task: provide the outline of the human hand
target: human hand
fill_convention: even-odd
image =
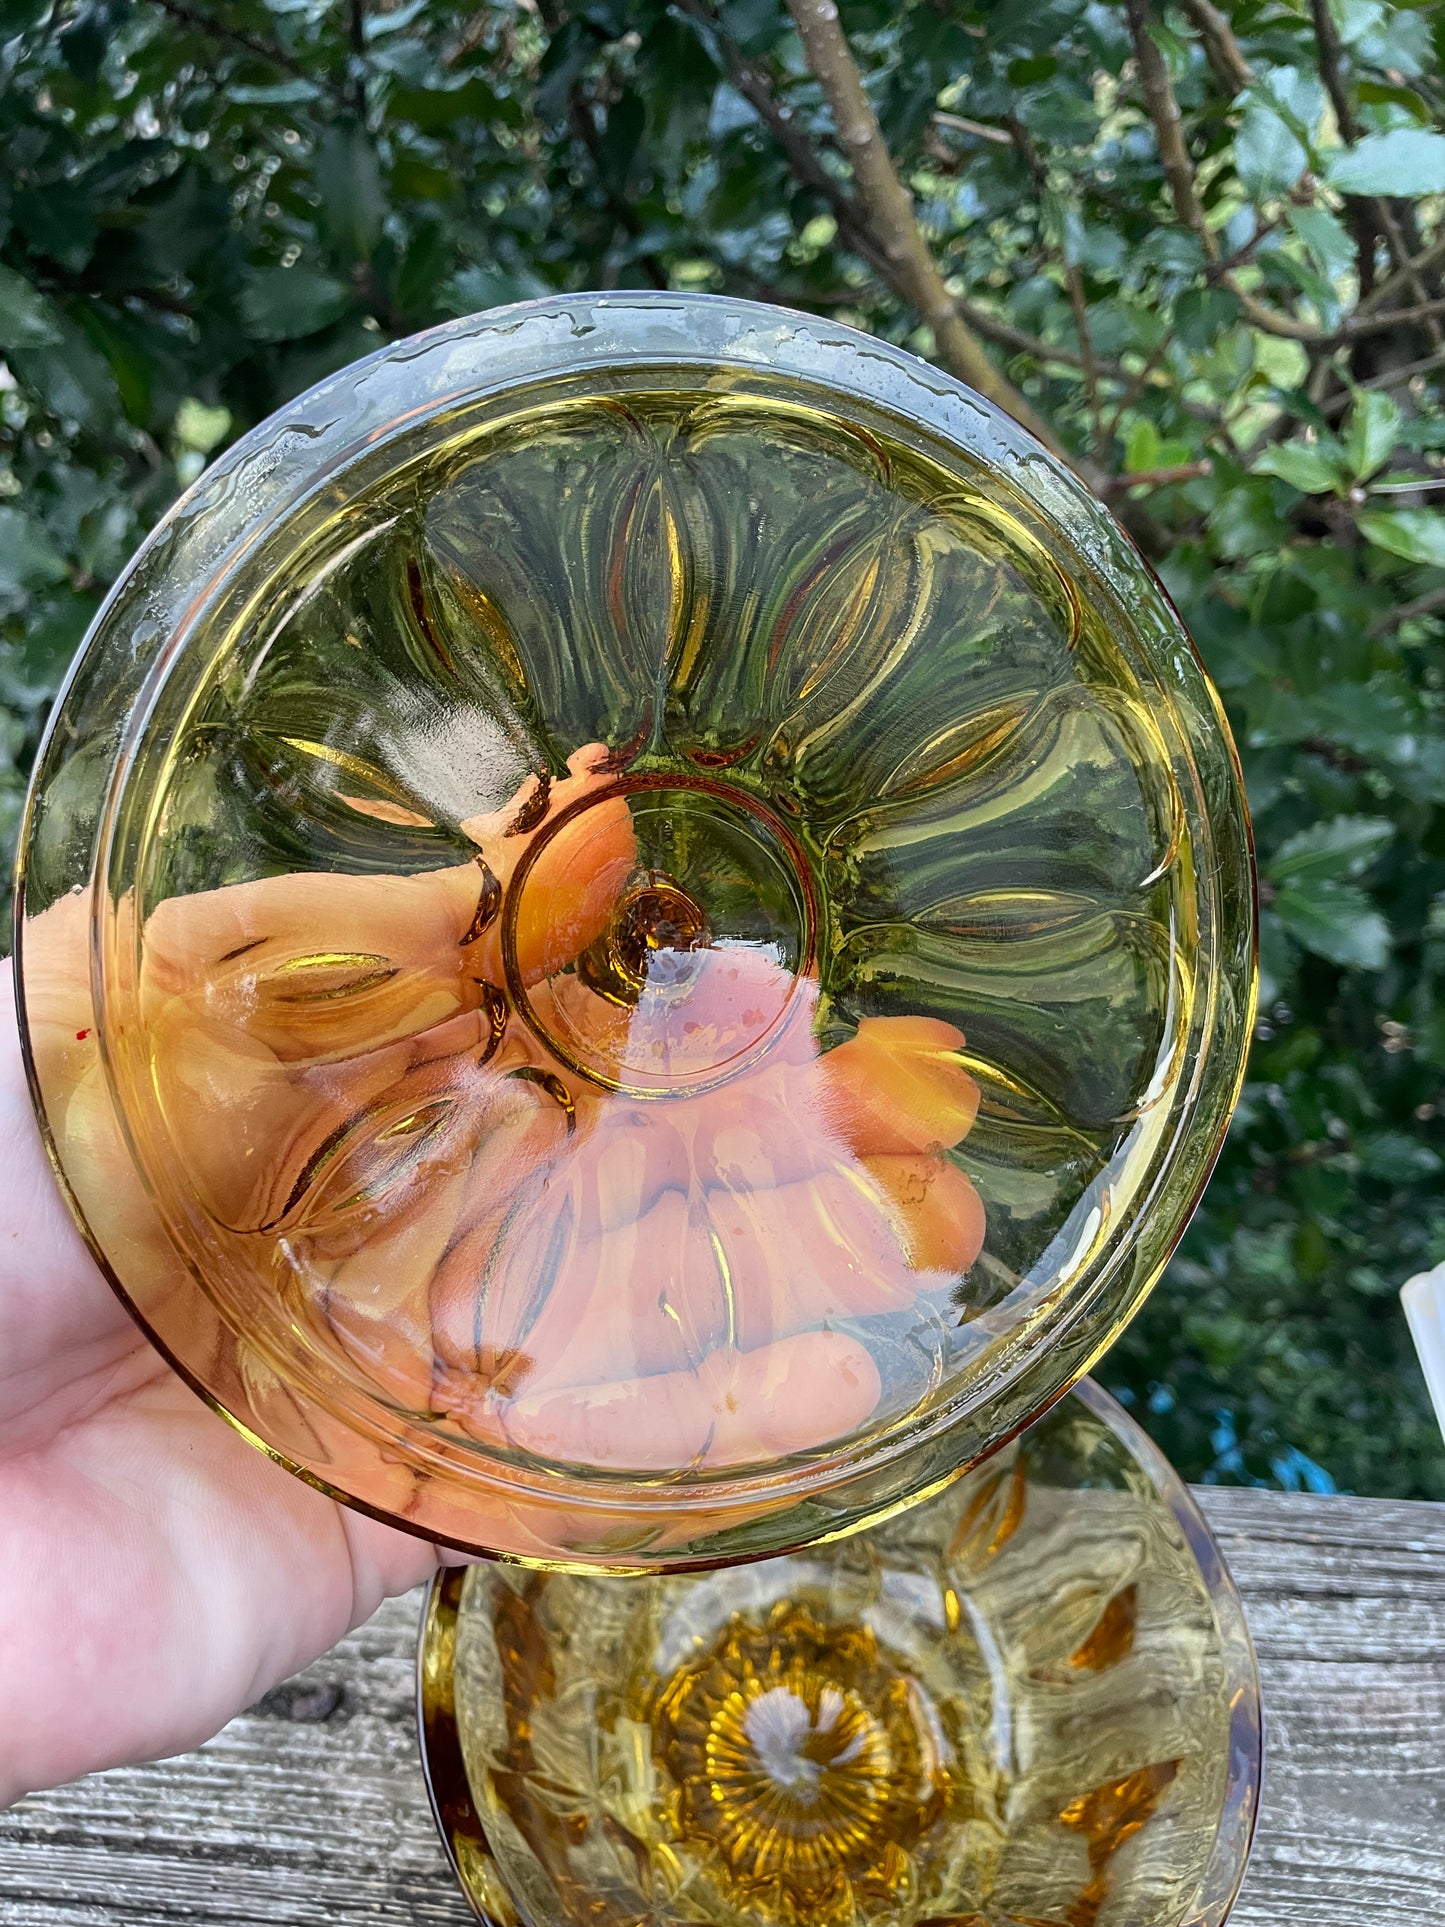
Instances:
[[[725,1085],[659,1107],[557,1076],[557,1065],[500,998],[497,907],[529,836],[580,792],[608,784],[601,746],[587,748],[550,800],[525,796],[471,826],[478,862],[412,877],[286,876],[165,902],[146,924],[141,994],[159,1100],[191,1188],[270,1299],[301,1282],[301,1311],[327,1345],[393,1407],[485,1443],[612,1471],[753,1464],[825,1443],[867,1423],[880,1391],[867,1346],[835,1325],[906,1308],[918,1291],[967,1269],[983,1236],[982,1210],[967,1180],[939,1153],[969,1128],[978,1094],[958,1061],[959,1033],[927,1019],[866,1020],[853,1041],[819,1059],[810,1021],[817,987],[803,984],[789,1033],[758,1067]],[[8,1129],[18,1144],[16,1214],[0,1288],[0,1478],[15,1482],[6,1570],[25,1683],[13,1761],[0,1761],[0,1793],[192,1743],[436,1562],[431,1549],[337,1507],[250,1453],[175,1380],[113,1300],[53,1193],[10,1036]],[[622,799],[599,864],[580,877],[560,832],[533,873],[537,919],[517,926],[517,963],[535,998],[570,997],[570,1021],[597,1029],[726,1029],[736,1006],[783,995],[785,972],[746,951],[700,954],[685,992],[620,1012],[577,980],[551,981],[605,926],[634,857]],[[87,1007],[81,901],[65,900],[31,926],[31,1039],[57,1069],[51,1124],[90,1162],[91,1226],[107,1249],[159,1268],[174,1257],[113,1126]]]
[[[316,1658],[388,1597],[429,1577],[438,1563],[433,1547],[323,1497],[256,1451],[199,1400],[150,1345],[110,1289],[65,1208],[42,1146],[26,1089],[7,960],[0,971],[0,1403],[0,1804],[95,1769],[193,1748],[276,1683]]]

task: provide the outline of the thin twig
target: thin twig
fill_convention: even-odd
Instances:
[[[981,122],[940,110],[933,113],[932,120],[934,125],[969,135],[996,145],[1008,146],[1012,145],[1009,133],[1003,129]]]
[[[1284,214],[1277,214],[1258,226],[1253,234],[1227,257],[1206,267],[1206,277],[1212,281],[1225,278],[1240,266],[1248,265],[1254,254],[1266,238],[1283,224]]]
[[[1438,587],[1379,616],[1370,626],[1367,633],[1371,639],[1378,639],[1417,617],[1433,614],[1445,610],[1445,587]]]
[[[1171,340],[1170,332],[1166,329],[1139,370],[1129,378],[1128,384],[1119,398],[1103,431],[1105,437],[1104,448],[1110,447],[1116,435],[1124,412],[1137,401],[1166,354]]]
[[[1320,403],[1321,411],[1328,419],[1344,414],[1352,402],[1356,392],[1364,390],[1375,391],[1392,389],[1418,376],[1435,372],[1445,367],[1445,351],[1436,351],[1415,361],[1387,369],[1378,375],[1357,383]]]
[[[1328,346],[1354,341],[1399,327],[1422,323],[1445,313],[1445,295],[1407,307],[1362,317],[1357,315],[1348,316],[1337,330],[1322,333],[1318,339]]]
[[[1066,244],[1061,243],[1066,287],[1078,337],[1086,400],[1090,416],[1092,441],[1095,455],[1100,460],[1107,459],[1107,443],[1104,438],[1098,386],[1098,370],[1088,318],[1086,296],[1078,264],[1067,259]],[[1049,187],[1048,168],[1027,129],[1019,118],[1011,114],[1004,117],[1007,133],[1034,182],[1035,192],[1042,206]]]
[[[1232,98],[1253,84],[1255,74],[1243,54],[1227,17],[1208,0],[1181,0],[1182,7],[1199,32],[1207,60],[1220,83]]]
[[[920,230],[911,196],[896,171],[832,0],[787,0],[801,42],[805,60],[830,107],[839,142],[852,167],[862,223],[869,228],[886,264],[889,282],[933,332],[941,361],[955,374],[993,400],[1046,446],[1068,459],[1058,437],[1013,383],[999,372],[959,312]]]
[[[1400,327],[1425,323],[1445,313],[1445,296],[1419,302],[1409,307],[1362,315],[1357,311],[1348,316],[1335,328],[1327,329],[1277,313],[1231,283],[1231,290],[1241,302],[1242,312],[1257,325],[1271,332],[1323,350],[1329,350]]]
[[[1123,473],[1106,478],[1100,492],[1110,496],[1124,493],[1141,486],[1155,488],[1181,483],[1211,475],[1213,471],[1213,462],[1206,457],[1191,462],[1130,473]]]
[[[287,53],[280,45],[262,36],[229,26],[185,4],[183,0],[155,0],[163,11],[176,20],[220,42],[234,45],[272,64],[296,77],[315,82],[317,78],[307,67]]]
[[[1054,363],[1078,370],[1083,370],[1084,360],[1081,354],[1064,346],[1050,343],[1019,329],[988,310],[955,294],[954,304],[962,318],[977,333],[1014,353],[1029,355],[1043,363]],[[1096,372],[1119,378],[1124,374],[1117,364],[1096,358]]]
[[[1445,233],[1419,253],[1415,255],[1402,267],[1395,270],[1358,302],[1353,316],[1358,319],[1375,312],[1413,280],[1445,262]]]

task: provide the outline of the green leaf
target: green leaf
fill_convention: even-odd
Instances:
[[[311,102],[319,97],[322,90],[317,83],[301,77],[259,85],[233,85],[227,91],[232,105],[256,105],[263,106],[294,105]]]
[[[1278,549],[1285,536],[1285,524],[1273,500],[1270,486],[1261,478],[1227,488],[1208,514],[1208,526],[1219,554],[1226,557],[1242,558]]]
[[[1354,269],[1357,255],[1356,245],[1345,226],[1332,211],[1317,205],[1291,206],[1287,217],[1289,225],[1306,247],[1326,278],[1333,282]]]
[[[1405,509],[1395,510],[1367,509],[1360,512],[1357,518],[1360,531],[1371,544],[1407,561],[1445,568],[1445,512],[1427,509]]]
[[[93,594],[76,594],[66,586],[38,596],[31,595],[30,617],[24,637],[15,655],[16,668],[42,701],[54,692],[97,609],[99,598]]]
[[[49,11],[51,0],[0,0],[0,39],[10,39],[36,25]]]
[[[1265,70],[1260,86],[1264,92],[1302,141],[1311,142],[1323,117],[1327,102],[1323,83],[1314,69],[1285,64]]]
[[[14,505],[0,507],[0,596],[16,599],[31,590],[63,580],[67,574],[66,562],[42,524],[23,509]]]
[[[351,292],[343,282],[314,270],[299,267],[250,269],[240,297],[240,317],[246,334],[257,342],[274,342],[303,338],[315,333],[337,320],[351,303]]]
[[[347,263],[369,259],[379,237],[386,208],[375,147],[362,128],[351,127],[329,129],[318,142],[314,164],[317,191],[320,195],[326,232],[338,256]]]
[[[396,89],[388,103],[389,115],[400,117],[426,134],[444,134],[466,121],[493,123],[500,118],[510,120],[509,107],[482,78],[474,75],[452,84]]]
[[[1291,936],[1306,949],[1339,965],[1377,971],[1388,963],[1391,945],[1389,926],[1357,884],[1328,878],[1307,876],[1285,882],[1277,892],[1273,906],[1275,915]]]
[[[58,312],[51,301],[19,274],[6,267],[0,267],[0,348],[11,352],[25,348],[55,346],[63,340],[64,333]]]
[[[1361,1168],[1370,1176],[1393,1184],[1434,1177],[1442,1168],[1441,1158],[1428,1146],[1400,1131],[1387,1131],[1371,1133],[1359,1145]]]
[[[1125,467],[1130,473],[1181,465],[1189,459],[1191,450],[1185,442],[1161,439],[1153,421],[1146,417],[1139,417],[1131,426],[1126,440]]]
[[[1445,134],[1416,128],[1399,128],[1383,134],[1367,136],[1332,157],[1325,176],[1336,190],[1345,194],[1398,196],[1416,198],[1445,191]]]
[[[1250,94],[1234,147],[1235,168],[1241,184],[1255,200],[1290,189],[1305,169],[1309,159],[1307,149],[1271,100],[1258,94]]]
[[[57,263],[73,275],[83,270],[93,251],[97,232],[92,210],[84,193],[73,182],[50,182],[42,189],[31,187],[18,189],[12,200],[12,214],[16,227],[24,234],[31,252]]]
[[[1352,47],[1376,33],[1385,17],[1384,0],[1331,0],[1331,11],[1336,22],[1343,45]]]
[[[1385,392],[1363,391],[1355,397],[1344,435],[1345,454],[1354,478],[1363,481],[1378,471],[1395,448],[1403,429],[1403,419],[1393,398]]]
[[[513,272],[492,264],[473,264],[453,275],[440,291],[440,299],[446,310],[454,314],[463,315],[534,298],[548,292],[546,284],[528,270]]]
[[[1175,305],[1175,328],[1179,339],[1185,347],[1197,352],[1207,350],[1224,330],[1234,325],[1240,315],[1240,304],[1237,297],[1226,289],[1206,288],[1201,290],[1189,290],[1182,294]]]
[[[1387,818],[1341,815],[1316,824],[1288,839],[1275,853],[1267,866],[1267,874],[1277,883],[1296,878],[1358,878],[1372,864],[1395,833],[1395,825]]]
[[[119,391],[109,363],[78,325],[56,311],[59,342],[14,349],[11,357],[16,374],[53,416],[85,426],[98,426],[120,410]]]
[[[1332,440],[1313,443],[1289,442],[1267,448],[1253,464],[1252,472],[1277,476],[1305,494],[1319,494],[1335,489],[1343,478],[1343,452],[1337,442]]]
[[[1422,94],[1415,89],[1368,79],[1357,79],[1355,87],[1356,96],[1362,104],[1390,104],[1402,107],[1420,124],[1428,126],[1432,117],[1432,109]]]
[[[187,396],[182,400],[175,416],[174,433],[177,441],[183,446],[204,455],[215,449],[230,431],[233,419],[230,410],[224,406],[209,407],[194,397]]]

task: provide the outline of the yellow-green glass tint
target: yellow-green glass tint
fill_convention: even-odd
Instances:
[[[210,1398],[276,1455],[349,1497],[442,1538],[541,1562],[643,1567],[764,1552],[846,1530],[932,1486],[1015,1430],[1098,1354],[1154,1278],[1206,1175],[1237,1087],[1252,1004],[1251,867],[1237,773],[1212,694],[1162,596],[1101,509],[966,392],[859,338],[736,307],[625,298],[558,345],[559,308],[473,324],[388,355],[259,432],[138,562],[87,647],[42,761],[28,836],[21,955],[36,1083],[60,1163],[96,1245],[158,1339]],[[768,331],[769,352],[739,357],[738,319]],[[673,354],[629,352],[660,328]]]
[[[632,1927],[638,1922],[763,1927],[1219,1927],[1239,1886],[1253,1821],[1260,1762],[1257,1683],[1237,1598],[1187,1493],[1113,1404],[1088,1383],[1015,1444],[941,1496],[843,1545],[703,1577],[545,1577],[487,1568],[442,1576],[428,1616],[420,1671],[424,1740],[435,1807],[464,1887],[480,1914],[504,1927]]]

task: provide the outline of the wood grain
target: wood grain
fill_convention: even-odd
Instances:
[[[1198,1494],[1241,1589],[1259,1656],[1264,1692],[1267,1758],[1260,1828],[1233,1927],[1359,1927],[1388,1920],[1392,1927],[1438,1927],[1445,1918],[1445,1507],[1349,1499],[1320,1499],[1220,1490]]]
[[[413,1663],[419,1600],[393,1602],[316,1666],[238,1720],[199,1752],[157,1766],[113,1772],[54,1793],[33,1796],[0,1818],[0,1923],[5,1927],[178,1927],[466,1927],[470,1919],[434,1837],[418,1765],[413,1712]],[[1199,1494],[1242,1591],[1262,1664],[1269,1749],[1262,1822],[1234,1927],[1438,1927],[1445,1918],[1445,1507],[1218,1490]]]

